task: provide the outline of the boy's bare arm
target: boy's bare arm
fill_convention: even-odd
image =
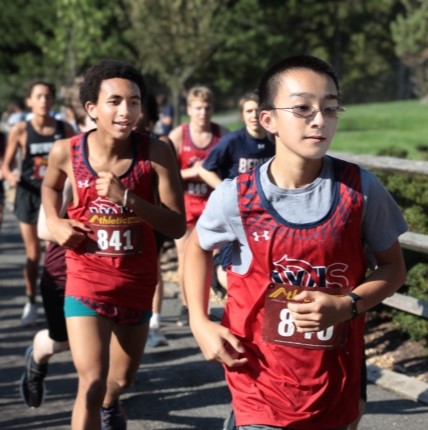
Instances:
[[[354,291],[363,298],[358,305],[361,312],[368,310],[396,292],[405,282],[407,274],[405,263],[399,241],[397,240],[390,248],[382,252],[375,252],[374,254],[377,263],[377,267],[370,276],[366,279],[364,283],[357,287]]]
[[[216,188],[222,181],[218,174],[216,172],[207,170],[202,167],[200,167],[199,171],[199,175],[212,189]]]
[[[39,238],[48,241],[56,241],[54,237],[50,231],[47,224],[45,211],[44,210],[43,204],[41,204],[39,212],[37,227],[37,233]],[[66,213],[67,206],[72,199],[72,191],[70,183],[68,179],[67,180],[64,187],[62,201],[62,205],[60,213],[62,218]]]
[[[85,238],[84,231],[91,231],[83,223],[74,220],[64,219],[61,212],[63,201],[63,192],[66,179],[70,176],[71,172],[70,153],[70,143],[69,139],[64,139],[55,142],[49,154],[48,166],[46,172],[42,185],[42,203],[46,216],[46,221],[49,230],[57,243],[68,248],[73,248],[79,245]]]
[[[195,228],[189,237],[186,247],[186,251],[184,261],[184,282],[187,301],[192,311],[190,314],[190,322],[194,322],[197,325],[206,318],[208,321],[208,306],[210,286],[210,280],[213,268],[212,259],[212,252],[203,250],[199,244],[197,229]]]
[[[186,227],[184,203],[182,183],[177,162],[175,155],[171,150],[169,143],[162,142],[152,143],[153,151],[153,165],[158,177],[158,190],[161,207],[157,209],[162,211],[155,217],[154,224],[154,228],[166,235],[173,238],[179,238],[185,233]]]
[[[25,134],[26,124],[27,123],[21,122],[12,127],[10,131],[8,138],[4,157],[2,165],[2,172],[4,177],[12,188],[20,181],[13,169],[16,160],[16,156],[19,148],[21,147],[23,138]]]
[[[210,361],[217,361],[225,364],[229,367],[238,367],[246,364],[248,360],[245,357],[245,351],[239,339],[235,336],[225,327],[217,323],[211,321],[208,317],[208,305],[210,286],[210,282],[212,271],[212,252],[203,250],[200,246],[197,231],[195,228],[189,238],[186,247],[184,262],[184,284],[186,299],[189,307],[190,325],[194,336],[200,347],[205,358]]]
[[[69,141],[68,139],[64,139],[55,142],[49,154],[48,164],[42,186],[42,204],[43,204],[47,220],[61,217],[60,212],[62,204],[62,194],[67,175],[67,171],[66,166],[69,161],[69,151],[67,145]]]

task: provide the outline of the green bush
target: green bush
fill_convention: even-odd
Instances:
[[[409,231],[424,234],[428,234],[428,187],[426,186],[427,178],[425,175],[415,174],[415,175],[397,172],[375,171],[375,173],[384,185],[390,192],[399,205],[408,224]],[[427,254],[420,252],[410,251],[403,249],[408,273],[406,284],[400,289],[400,293],[428,302],[428,273]],[[428,347],[428,320],[408,313],[403,311],[393,310],[392,314],[394,322],[397,323],[404,332],[408,333],[412,340],[421,342]]]
[[[413,175],[404,173],[394,173],[382,171],[373,171],[393,196],[401,208],[409,227],[409,231],[411,231],[423,234],[428,234],[428,187],[426,186],[427,178],[426,176],[418,174]]]
[[[408,157],[408,152],[406,149],[397,147],[395,146],[390,146],[385,148],[378,150],[376,155],[381,156],[386,156],[400,158],[404,158],[404,159]]]
[[[408,208],[404,209],[403,214],[409,226],[411,226],[410,230],[415,232],[427,234],[428,226],[427,212],[420,206],[415,205]]]
[[[425,347],[428,347],[428,320],[427,320],[420,316],[416,316],[405,312],[394,310],[393,313],[393,318],[395,322],[399,324],[400,328],[408,334],[412,340],[423,343]],[[428,302],[428,263],[418,263],[409,270],[406,285],[407,295],[417,299],[423,300]]]

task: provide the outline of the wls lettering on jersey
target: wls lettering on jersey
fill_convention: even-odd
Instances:
[[[273,282],[291,285],[311,287],[330,287],[345,288],[349,287],[350,282],[346,274],[349,265],[338,262],[325,266],[312,266],[309,262],[302,260],[289,258],[286,254],[280,260],[273,262],[274,269],[271,273],[271,278]]]
[[[102,197],[98,197],[96,200],[92,201],[89,207],[89,212],[97,214],[119,214],[124,213],[124,207],[118,205],[114,203],[110,200],[106,198]]]

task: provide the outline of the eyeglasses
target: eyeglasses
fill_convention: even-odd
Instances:
[[[278,107],[274,107],[270,110],[284,110],[289,111],[297,117],[306,118],[313,116],[317,113],[320,112],[327,118],[333,119],[337,118],[339,113],[345,111],[345,108],[339,105],[338,106],[326,107],[319,109],[317,109],[310,105],[297,105],[290,107],[284,107],[282,108]]]

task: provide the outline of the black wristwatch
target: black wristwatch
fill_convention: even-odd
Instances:
[[[353,319],[357,318],[359,314],[358,312],[356,303],[363,298],[360,297],[360,296],[355,293],[351,292],[346,295],[350,297],[352,301],[351,303],[352,319]]]

